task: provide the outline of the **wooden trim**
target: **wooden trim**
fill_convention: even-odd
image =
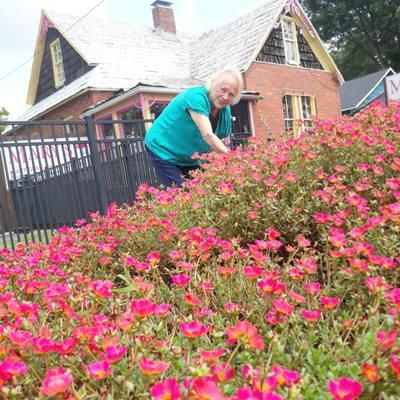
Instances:
[[[296,24],[293,18],[289,16],[284,16],[286,17],[282,18],[281,25],[283,42],[284,46],[285,56],[285,63],[289,65],[299,66],[300,64],[300,56],[298,46],[297,37],[297,33]],[[286,41],[293,42],[294,46],[294,54],[295,58],[294,62],[290,60],[287,60],[286,51]],[[283,26],[282,22],[284,21],[290,23],[293,39],[292,41],[285,39],[285,35]]]
[[[63,60],[61,48],[61,43],[59,38],[58,38],[49,44],[52,62],[53,74],[56,89],[57,88],[59,88],[64,85],[64,84],[66,80]],[[58,67],[61,66],[63,79],[60,78],[58,72],[57,67]],[[56,55],[59,48],[59,50],[61,59],[59,60],[56,59]]]

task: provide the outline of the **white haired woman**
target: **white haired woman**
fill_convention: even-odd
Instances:
[[[221,139],[228,137],[231,133],[231,116],[230,105],[239,102],[243,85],[242,75],[235,68],[225,67],[214,74],[210,81],[204,86],[198,86],[190,88],[182,92],[172,100],[153,124],[147,133],[145,139],[145,144],[151,161],[162,185],[166,187],[181,186],[191,170],[199,168],[200,164],[198,160],[191,159],[194,153],[202,154],[212,151],[220,153],[230,152]]]

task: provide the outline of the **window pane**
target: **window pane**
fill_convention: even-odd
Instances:
[[[285,129],[286,131],[293,130],[293,120],[286,120],[285,123]]]
[[[169,104],[165,103],[154,103],[150,108],[151,119],[156,119],[162,112],[166,107]]]
[[[285,119],[293,119],[294,117],[292,103],[292,96],[288,95],[285,95],[282,100],[283,100],[283,104],[284,116]]]
[[[54,46],[54,56],[56,63],[57,63],[62,61],[62,58],[61,47],[59,42],[56,42]]]
[[[308,96],[302,96],[301,100],[302,102],[302,118],[306,120],[309,120],[311,117],[311,98]]]
[[[292,29],[292,25],[290,22],[283,20],[282,23],[283,28],[284,38],[288,40],[294,40],[294,37]]]
[[[294,42],[290,42],[286,41],[285,44],[285,52],[286,60],[289,61],[294,61],[296,60],[295,53],[295,46]]]
[[[145,133],[145,124],[142,122],[134,122],[130,123],[123,123],[124,127],[125,136],[144,137]],[[124,120],[143,120],[142,112],[140,108],[135,107],[126,111],[121,114],[121,119]]]

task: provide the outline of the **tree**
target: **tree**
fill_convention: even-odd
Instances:
[[[6,121],[9,114],[9,113],[3,106],[1,109],[0,107],[0,121]],[[2,133],[6,126],[4,125],[0,125],[0,134]]]
[[[301,0],[312,21],[323,41],[329,44],[332,49],[331,54],[345,78],[348,79],[383,68],[392,67],[396,72],[400,72],[400,9],[399,0]]]

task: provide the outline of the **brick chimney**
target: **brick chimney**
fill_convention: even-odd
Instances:
[[[160,0],[156,0],[150,5],[153,6],[152,10],[154,25],[155,28],[159,28],[163,30],[171,33],[176,34],[176,29],[173,9],[170,6],[173,4],[171,2]]]

